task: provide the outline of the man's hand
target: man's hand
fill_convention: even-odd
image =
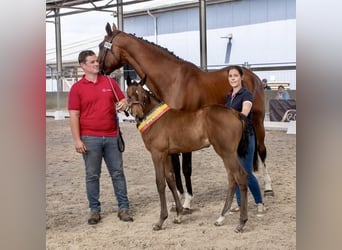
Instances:
[[[116,107],[117,111],[123,111],[127,109],[128,105],[127,99],[125,98],[121,100],[117,103]]]
[[[86,147],[81,140],[76,142],[75,142],[74,146],[75,145],[76,152],[80,153],[84,154],[82,153],[86,153],[86,149],[87,151]]]

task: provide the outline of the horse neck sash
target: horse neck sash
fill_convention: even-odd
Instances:
[[[138,126],[138,130],[142,133],[153,124],[164,114],[171,109],[170,108],[166,103],[162,103],[160,104],[150,112]]]

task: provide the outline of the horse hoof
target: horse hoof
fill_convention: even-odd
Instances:
[[[216,221],[214,224],[216,226],[221,226],[225,223],[224,222],[225,217],[224,216],[220,216]]]
[[[175,218],[174,217],[173,223],[176,224],[181,224],[181,219]]]
[[[153,228],[154,231],[158,231],[162,229],[163,228],[159,225],[154,225]]]
[[[265,198],[266,196],[270,196],[274,197],[274,191],[272,190],[265,190],[264,193]]]
[[[237,226],[234,230],[234,232],[238,233],[242,233],[243,231],[243,227],[239,225],[240,226]]]
[[[213,224],[216,226],[221,226],[225,223],[222,222],[219,222],[217,221]]]

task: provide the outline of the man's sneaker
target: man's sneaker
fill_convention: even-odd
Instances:
[[[101,219],[100,212],[98,211],[90,211],[90,215],[88,220],[88,224],[93,225],[98,223]]]
[[[127,222],[133,222],[133,217],[131,216],[130,215],[128,210],[126,209],[122,210],[121,209],[118,213],[118,218],[119,216],[120,220]]]
[[[234,214],[240,212],[240,208],[238,205],[234,207],[229,210],[229,214]]]
[[[256,216],[260,217],[264,216],[267,210],[267,207],[263,205],[265,204],[260,203],[261,204],[257,204],[257,211]]]

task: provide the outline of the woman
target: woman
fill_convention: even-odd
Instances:
[[[244,158],[240,158],[241,163],[244,168],[248,174],[248,186],[250,190],[257,205],[257,216],[262,216],[266,213],[266,208],[263,203],[262,197],[259,184],[257,179],[253,173],[253,159],[255,148],[255,143],[254,132],[252,122],[252,112],[253,98],[252,93],[247,90],[242,84],[243,78],[243,72],[241,67],[237,66],[233,66],[228,69],[228,81],[232,88],[232,90],[227,97],[226,106],[235,109],[243,114],[247,117],[249,129],[249,145],[248,154]],[[241,201],[239,187],[237,186],[235,190],[238,206],[230,210],[230,212],[238,212],[240,208]]]

